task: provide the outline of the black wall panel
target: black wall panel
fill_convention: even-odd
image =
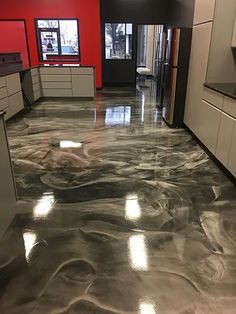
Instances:
[[[101,0],[101,18],[102,62],[102,74],[103,84],[135,84],[136,72],[137,29],[139,24],[162,24],[175,27],[191,27],[193,12],[194,0]],[[104,41],[104,24],[107,22],[112,23],[133,23],[133,60],[105,60]]]

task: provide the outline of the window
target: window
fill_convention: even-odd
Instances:
[[[105,23],[105,58],[108,59],[132,59],[132,24],[116,23]]]
[[[78,60],[79,56],[78,24],[78,19],[37,19],[36,22],[38,41],[38,45],[39,51],[40,61],[47,60],[68,59],[69,56]]]

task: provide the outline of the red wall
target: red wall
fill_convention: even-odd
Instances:
[[[26,21],[27,31],[29,44],[30,56],[32,65],[37,65],[39,62],[36,35],[35,31],[34,18],[78,18],[80,27],[80,42],[81,64],[84,65],[96,65],[96,73],[97,87],[101,87],[102,84],[101,79],[101,52],[100,29],[100,0],[58,0],[54,1],[50,0],[6,0],[1,2],[0,19],[25,19]],[[0,39],[4,42],[4,37]]]
[[[29,65],[29,61],[27,47],[26,36],[25,32],[24,21],[0,21],[0,52],[21,52],[21,56],[23,63],[24,67],[28,67]]]

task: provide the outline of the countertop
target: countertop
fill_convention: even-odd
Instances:
[[[60,64],[56,63],[52,64],[48,64],[44,63],[46,64],[41,64],[33,66],[27,67],[22,67],[21,69],[15,70],[11,70],[7,71],[7,69],[4,73],[0,73],[0,77],[2,77],[13,74],[23,72],[28,71],[35,68],[44,67],[72,67],[89,68],[95,68],[95,66],[93,65],[88,66],[90,65],[71,64]]]
[[[205,83],[204,86],[220,93],[224,95],[234,99],[236,100],[236,83]]]
[[[93,65],[88,65],[90,66],[78,64],[62,64],[56,63],[52,64],[48,64],[44,63],[46,64],[40,64],[39,67],[79,67],[83,68],[88,67],[92,68],[91,67],[95,68],[95,66]]]

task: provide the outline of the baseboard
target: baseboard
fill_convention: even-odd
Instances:
[[[183,126],[185,129],[194,139],[205,152],[209,157],[216,165],[229,179],[235,186],[236,184],[236,177],[226,168],[225,167],[216,157],[201,141],[191,130],[188,126],[184,124]]]

